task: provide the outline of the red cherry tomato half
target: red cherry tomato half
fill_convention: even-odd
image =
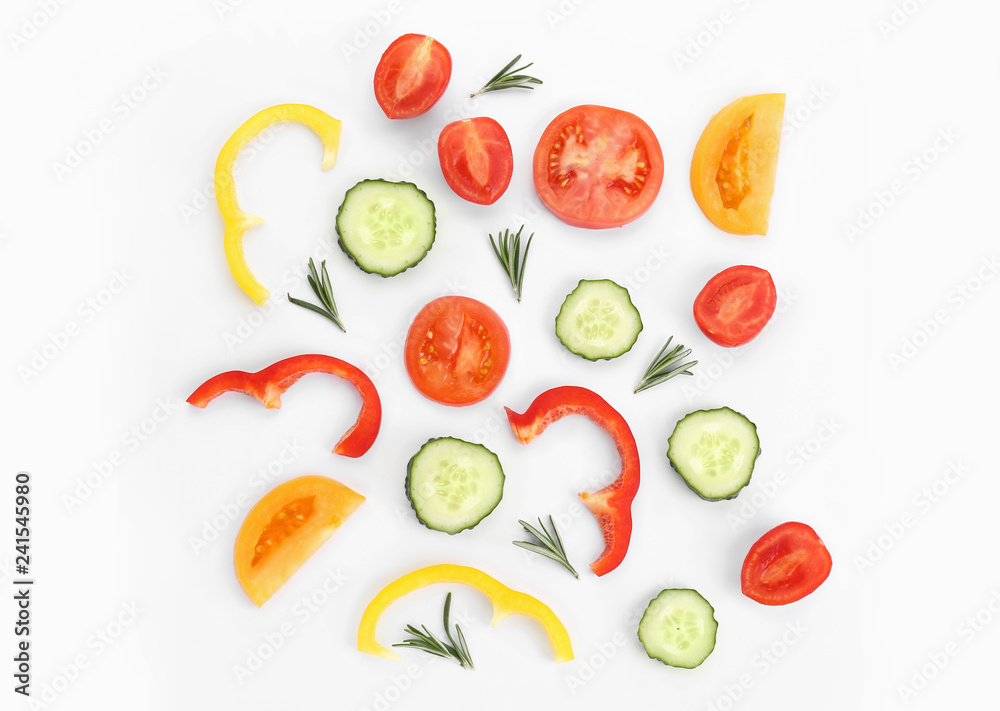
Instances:
[[[377,66],[374,78],[374,90],[378,104],[389,119],[399,119],[415,117],[428,111],[442,96],[450,80],[452,65],[450,53],[441,43],[426,35],[406,34],[393,41],[383,54]]]
[[[560,219],[571,225],[595,229],[617,227],[635,220],[650,208],[662,184],[664,171],[662,151],[654,133],[642,119],[626,111],[595,105],[583,105],[565,111],[552,120],[539,141],[534,154],[533,173],[536,189],[543,203]]]
[[[512,149],[507,134],[498,122],[489,117],[477,117],[453,122],[443,129],[438,140],[438,153],[442,172],[447,183],[457,195],[468,201],[479,204],[494,204],[506,190],[513,174],[513,160]]]
[[[766,270],[752,266],[741,265],[728,268],[712,277],[695,299],[693,308],[695,320],[704,334],[716,344],[727,347],[740,346],[754,339],[765,326],[773,314],[776,306],[776,289],[770,274]]]
[[[498,314],[488,306],[474,299],[460,296],[445,296],[430,302],[418,313],[408,332],[405,347],[405,361],[408,374],[415,387],[428,398],[443,404],[458,406],[469,405],[483,400],[495,390],[506,372],[510,355],[510,343],[508,330]]]
[[[762,604],[775,606],[792,603],[812,593],[828,578],[832,568],[832,557],[823,542],[812,528],[802,523],[789,522],[778,526],[765,534],[752,546],[745,559],[741,574],[741,585],[744,595]]]

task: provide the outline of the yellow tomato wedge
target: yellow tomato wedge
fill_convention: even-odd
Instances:
[[[760,94],[737,99],[713,116],[696,144],[691,166],[691,186],[696,201],[707,218],[721,229],[734,234],[765,235],[769,224],[770,204],[774,187],[785,100],[785,94]]]
[[[493,606],[493,626],[503,619],[513,614],[518,614],[533,618],[540,622],[548,635],[558,663],[573,660],[572,646],[567,630],[550,608],[531,596],[511,589],[479,570],[471,567],[451,564],[438,564],[413,571],[394,581],[381,590],[369,604],[363,614],[358,633],[358,647],[359,651],[398,661],[398,654],[377,642],[375,635],[377,622],[383,613],[393,602],[411,592],[436,583],[450,582],[461,583],[474,587],[487,595]]]
[[[321,476],[302,476],[279,485],[264,496],[248,513],[237,536],[234,554],[236,575],[244,591],[258,607],[264,604],[322,545],[366,498],[332,479]]]
[[[324,151],[322,168],[325,172],[336,164],[341,132],[341,121],[312,106],[301,104],[283,104],[270,107],[259,112],[246,121],[227,141],[220,152],[215,169],[215,189],[218,206],[225,225],[224,244],[226,259],[233,276],[242,289],[259,305],[263,305],[269,296],[269,291],[255,279],[245,260],[242,243],[244,233],[252,227],[263,222],[261,218],[242,211],[237,202],[233,171],[234,164],[239,153],[245,145],[272,124],[283,121],[293,121],[301,123],[312,129],[321,139]]]

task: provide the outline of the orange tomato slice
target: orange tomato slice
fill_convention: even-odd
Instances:
[[[690,178],[695,200],[708,219],[721,229],[734,234],[765,235],[768,229],[771,199],[773,194],[785,99],[785,94],[760,94],[737,99],[713,116],[697,142],[692,160]]]
[[[236,575],[243,589],[251,600],[260,608],[308,560],[366,498],[332,479],[321,476],[302,476],[279,485],[266,494],[248,513],[237,536],[234,554]]]

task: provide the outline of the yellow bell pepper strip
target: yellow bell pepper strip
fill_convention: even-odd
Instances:
[[[555,652],[556,662],[561,663],[574,659],[568,631],[551,609],[532,596],[511,589],[476,568],[451,564],[438,564],[413,571],[399,578],[382,589],[368,605],[362,617],[358,633],[358,647],[359,651],[398,661],[399,656],[393,651],[377,642],[375,635],[377,622],[383,613],[393,602],[409,593],[433,584],[448,582],[462,583],[478,589],[490,599],[494,610],[492,626],[514,613],[537,619],[546,631]]]
[[[237,202],[233,170],[237,156],[245,145],[272,124],[284,121],[293,121],[301,123],[312,129],[321,139],[324,151],[322,168],[325,172],[336,164],[342,123],[319,109],[303,104],[281,104],[264,109],[247,120],[227,141],[220,152],[215,169],[215,190],[218,206],[225,225],[224,244],[226,259],[233,276],[241,288],[259,305],[263,305],[269,296],[269,291],[256,280],[245,261],[242,244],[244,233],[252,227],[263,222],[261,218],[242,211]]]

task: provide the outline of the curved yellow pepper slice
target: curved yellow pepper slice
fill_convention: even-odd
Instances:
[[[463,583],[481,591],[489,598],[493,606],[492,626],[512,614],[518,614],[533,618],[540,622],[548,635],[559,664],[574,659],[568,631],[550,608],[535,598],[507,587],[490,576],[475,568],[451,564],[440,564],[419,569],[402,576],[382,589],[368,605],[362,617],[358,633],[358,649],[363,652],[390,659],[398,660],[399,656],[390,649],[378,643],[375,637],[376,625],[383,612],[395,601],[406,594],[433,584],[447,582]]]
[[[277,122],[290,121],[301,123],[312,129],[321,139],[324,151],[322,168],[325,172],[336,164],[342,123],[319,109],[305,104],[280,104],[261,110],[245,122],[227,141],[220,152],[215,169],[215,190],[218,206],[225,225],[224,243],[226,259],[230,269],[239,286],[259,305],[263,305],[269,296],[269,291],[255,279],[246,263],[242,243],[244,233],[252,227],[263,222],[261,218],[242,211],[237,202],[233,172],[235,161],[242,148],[266,128]]]

